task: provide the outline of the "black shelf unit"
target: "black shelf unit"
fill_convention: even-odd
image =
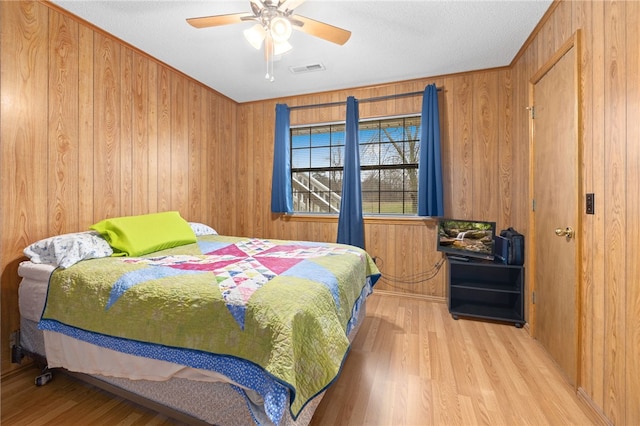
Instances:
[[[468,317],[508,322],[512,323],[519,328],[524,325],[524,266],[510,265],[495,261],[479,260],[471,259],[464,261],[448,258],[449,307],[449,311],[453,318]]]

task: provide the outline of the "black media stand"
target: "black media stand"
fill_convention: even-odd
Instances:
[[[449,311],[454,319],[461,317],[469,317],[509,322],[520,328],[525,323],[524,316],[524,266],[510,265],[495,261],[469,259],[464,261],[448,257],[449,304]]]

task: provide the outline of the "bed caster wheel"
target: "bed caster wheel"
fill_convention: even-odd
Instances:
[[[515,323],[515,327],[518,328],[522,328],[523,324],[521,323]]]
[[[454,320],[458,320],[459,318],[459,316],[457,315],[452,315],[452,317]]]
[[[43,373],[35,378],[35,385],[38,386],[43,386],[53,379],[52,378],[52,373],[46,369],[45,369]]]

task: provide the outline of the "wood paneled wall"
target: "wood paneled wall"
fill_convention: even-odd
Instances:
[[[422,91],[429,84],[434,83],[440,88],[439,97],[445,193],[445,215],[454,217],[497,221],[499,227],[512,224],[511,215],[512,191],[511,182],[513,149],[510,133],[512,125],[511,72],[507,68],[424,79],[243,104],[239,106],[237,147],[238,173],[238,187],[243,195],[235,198],[237,206],[232,228],[242,235],[335,242],[337,234],[337,218],[284,218],[270,213],[270,199],[275,111],[275,103],[285,103],[290,106],[312,105],[345,101],[349,95],[360,99],[360,118],[368,118],[420,113],[422,97],[418,96],[366,102],[370,98]],[[446,297],[444,268],[432,279],[427,279],[442,256],[435,248],[435,222],[431,220],[365,218],[365,243],[367,251],[378,259],[378,265],[386,278],[377,285],[378,289],[442,299]],[[293,109],[291,115],[291,125],[344,121],[345,106]]]
[[[579,392],[611,423],[619,425],[640,425],[640,232],[640,192],[638,188],[640,175],[640,1],[562,1],[554,4],[548,15],[512,67],[514,87],[514,135],[515,147],[514,168],[526,170],[528,160],[529,120],[527,112],[529,80],[571,35],[579,31],[582,43],[581,72],[582,116],[583,188],[577,188],[583,200],[586,193],[595,193],[595,215],[582,215],[583,229],[578,237],[583,247],[581,295],[581,342]],[[514,220],[526,225],[528,200],[525,173],[514,173],[513,187],[518,187],[522,199],[514,204]]]
[[[222,210],[220,200],[227,199],[233,188],[233,177],[223,171],[233,170],[233,156],[228,155],[229,142],[235,140],[237,104],[119,41],[53,8],[38,2],[4,2],[0,3],[1,53],[1,126],[0,165],[2,178],[0,256],[2,299],[1,343],[2,372],[10,370],[9,333],[19,327],[17,303],[18,267],[24,247],[39,239],[58,234],[84,230],[102,218],[178,209],[187,220],[209,222],[211,218],[230,213]],[[220,224],[219,232],[233,232]]]
[[[103,217],[175,209],[191,220],[207,222],[226,234],[307,240],[335,241],[337,226],[335,218],[284,218],[270,214],[271,169],[275,104],[304,105],[417,91],[434,82],[441,88],[440,99],[447,216],[495,220],[500,228],[511,224],[527,234],[529,219],[529,79],[575,31],[582,31],[583,188],[578,191],[596,193],[596,214],[583,216],[583,246],[580,393],[613,424],[640,424],[640,267],[637,254],[640,242],[640,49],[640,2],[610,1],[575,2],[556,1],[510,67],[239,105],[92,27],[38,2],[0,2],[2,100],[0,162],[2,180],[0,253],[2,280],[2,372],[9,370],[8,333],[17,327],[17,266],[24,246],[42,237],[85,229]],[[379,289],[439,298],[447,296],[443,270],[432,280],[421,280],[442,257],[435,251],[435,229],[432,221],[367,219],[365,226],[366,249],[379,259],[382,272],[395,280],[380,282]],[[407,98],[361,104],[361,118],[419,112],[419,98]],[[298,110],[292,113],[292,124],[344,120],[343,107]],[[402,277],[421,283],[402,283]]]
[[[188,219],[210,223],[221,233],[262,237],[336,241],[337,219],[298,218],[289,220],[270,214],[270,196],[274,114],[276,101],[294,106],[346,100],[350,94],[360,99],[419,91],[432,82],[441,88],[440,100],[446,195],[445,212],[449,216],[497,221],[500,227],[511,224],[512,193],[511,72],[506,68],[239,105],[200,85],[129,46],[57,10],[54,6],[33,2],[2,2],[2,176],[4,188],[2,199],[2,342],[7,342],[10,331],[18,327],[16,270],[24,247],[35,240],[57,234],[82,230],[104,217],[176,209]],[[444,300],[446,293],[444,269],[432,279],[427,279],[442,256],[435,251],[435,230],[433,221],[368,219],[365,226],[367,250],[379,259],[380,268],[389,279],[379,283],[377,288]],[[415,113],[420,111],[420,97],[361,103],[361,118]],[[298,110],[292,113],[292,124],[344,120],[344,107]],[[2,348],[2,372],[10,368],[6,343]]]

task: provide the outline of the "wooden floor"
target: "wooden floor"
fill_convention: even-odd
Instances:
[[[525,330],[508,325],[450,318],[445,304],[405,297],[375,294],[369,298],[367,317],[354,343],[339,379],[327,393],[312,421],[312,425],[584,425],[599,424],[568,385],[553,362],[542,348]],[[29,368],[2,378],[1,425],[89,424],[96,425],[150,425],[177,424],[172,420],[60,374],[45,387],[34,387],[33,382],[37,369]]]

